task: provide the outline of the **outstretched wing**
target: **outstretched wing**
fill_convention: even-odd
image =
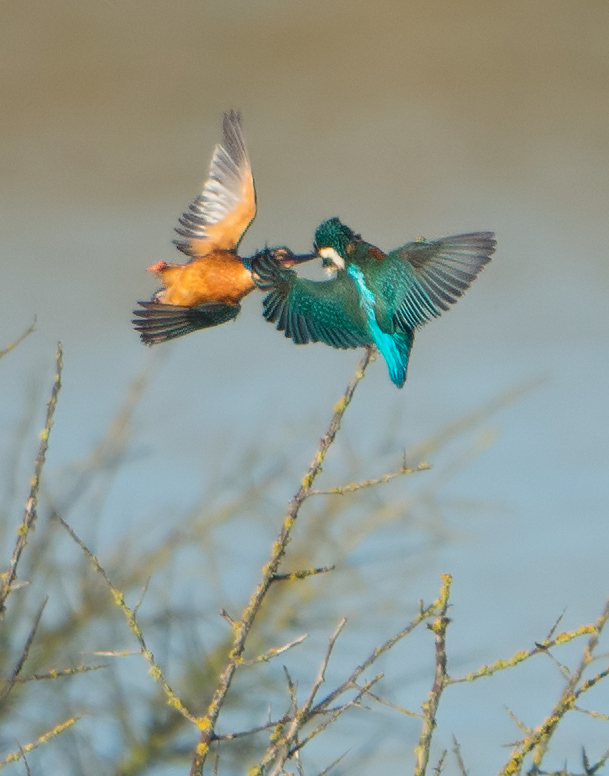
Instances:
[[[380,263],[375,282],[380,292],[394,313],[393,320],[396,327],[412,329],[439,315],[458,299],[488,262],[495,249],[496,243],[493,232],[477,232],[447,237],[436,241],[422,240],[410,243],[389,253],[384,261]]]
[[[193,202],[179,220],[180,224],[176,231],[183,239],[173,241],[179,250],[191,258],[205,255],[213,248],[232,250],[236,248],[244,233],[256,214],[256,197],[251,167],[240,126],[240,114],[234,110],[224,114],[223,125],[223,143],[215,148],[211,163],[209,177],[205,183],[201,194]]]
[[[263,315],[266,320],[277,325],[277,329],[283,332],[297,344],[305,344],[311,342],[323,342],[333,347],[342,349],[373,345],[372,340],[368,332],[355,287],[344,273],[339,273],[334,279],[323,282],[317,282],[301,278],[292,270],[281,266],[267,253],[262,253],[252,259],[251,266],[254,281],[261,290],[268,292],[263,301]]]
[[[163,304],[155,301],[147,302],[142,301],[138,303],[142,309],[133,310],[133,314],[138,317],[132,320],[135,329],[140,335],[142,342],[147,345],[152,345],[182,336],[196,330],[221,324],[236,317],[241,309],[239,304],[233,305],[218,303],[202,304],[194,307]]]

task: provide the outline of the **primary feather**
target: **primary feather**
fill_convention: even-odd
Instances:
[[[215,148],[211,162],[209,176],[204,185],[203,189],[180,218],[176,232],[185,239],[173,241],[179,250],[191,258],[206,255],[212,248],[235,249],[256,213],[256,198],[252,171],[241,129],[240,112],[230,111],[223,116],[223,142]]]

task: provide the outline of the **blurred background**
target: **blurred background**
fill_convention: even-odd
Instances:
[[[156,289],[145,268],[158,259],[181,260],[171,243],[178,217],[202,187],[225,109],[239,108],[257,185],[259,213],[241,245],[244,255],[270,243],[307,251],[319,221],[335,215],[386,251],[415,238],[494,229],[499,244],[494,259],[457,307],[419,333],[403,391],[391,385],[383,361],[371,364],[322,476],[324,487],[373,476],[425,458],[434,468],[340,506],[342,532],[332,530],[333,507],[316,503],[318,533],[301,526],[311,566],[340,561],[332,581],[311,581],[305,621],[283,626],[320,635],[312,671],[339,616],[349,616],[351,633],[342,666],[354,665],[438,592],[441,572],[454,574],[450,671],[461,674],[542,640],[561,613],[563,630],[597,618],[607,595],[609,328],[607,308],[609,219],[609,8],[605,0],[488,2],[211,0],[27,1],[0,5],[0,249],[1,261],[0,350],[36,321],[35,331],[0,363],[0,454],[4,470],[5,567],[26,496],[53,372],[55,344],[63,341],[65,375],[42,486],[47,504],[62,512],[124,586],[131,556],[117,554],[117,545],[159,548],[188,518],[194,521],[183,562],[157,561],[168,608],[189,603],[196,650],[227,635],[217,608],[239,612],[279,526],[285,502],[294,493],[361,354],[317,345],[297,347],[262,320],[257,292],[246,299],[238,321],[147,351],[130,326],[131,310]],[[472,772],[494,773],[508,755],[502,746],[521,736],[504,707],[533,727],[549,712],[562,684],[547,660],[528,672],[451,691],[439,720],[437,751],[451,747],[453,733]],[[403,772],[418,734],[417,722],[379,710],[367,716],[365,735],[347,725],[327,751],[320,743],[314,768],[349,748],[347,772]],[[411,658],[397,655],[385,666],[395,702],[415,709],[430,688],[433,654],[427,641]],[[576,717],[555,742],[555,767],[579,759],[582,743],[593,758],[607,745],[606,723]],[[92,742],[90,772],[116,772],[125,745],[115,719],[103,726],[92,711],[80,734]],[[95,649],[134,648],[117,615],[117,640],[102,647],[93,629],[82,646],[86,663]],[[59,627],[73,603],[67,576],[46,614]],[[52,545],[68,576],[81,563],[78,549],[63,537]],[[384,509],[390,516],[359,542],[353,526],[372,525]],[[234,506],[233,520],[210,529],[209,516]],[[597,690],[595,709],[607,712],[608,691]],[[27,718],[43,724],[44,713],[32,702]],[[174,773],[149,763],[137,773]],[[32,611],[41,603],[33,586],[27,593]],[[216,565],[201,564],[198,541]],[[184,730],[184,752],[196,738]]]

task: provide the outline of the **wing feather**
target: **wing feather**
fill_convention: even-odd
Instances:
[[[211,162],[209,176],[200,193],[180,218],[176,231],[183,239],[173,241],[179,250],[191,258],[203,256],[214,248],[234,250],[256,214],[256,196],[250,162],[241,129],[240,114],[233,110],[223,115],[223,140],[221,145],[216,146]]]
[[[138,334],[145,345],[152,345],[185,335],[196,330],[221,324],[236,317],[241,309],[239,305],[231,305],[219,303],[208,303],[194,307],[174,305],[168,305],[154,301],[147,302],[143,301],[138,303],[141,307],[132,312],[137,317],[131,321]]]
[[[354,286],[343,273],[338,273],[334,279],[322,282],[299,278],[293,270],[280,266],[265,252],[251,260],[252,271],[255,283],[262,290],[267,292],[263,300],[263,316],[297,344],[306,344],[310,342],[323,342],[336,348],[345,349],[373,345],[370,337]]]
[[[390,264],[384,270],[382,294],[395,311],[394,322],[400,328],[412,328],[417,327],[438,316],[460,298],[490,259],[496,244],[493,232],[477,232],[447,237],[436,241],[423,240],[410,243],[389,253],[385,261]]]

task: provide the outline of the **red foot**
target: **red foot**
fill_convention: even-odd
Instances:
[[[153,273],[157,273],[163,270],[168,266],[167,262],[163,260],[159,260],[159,261],[147,268],[147,271]]]

